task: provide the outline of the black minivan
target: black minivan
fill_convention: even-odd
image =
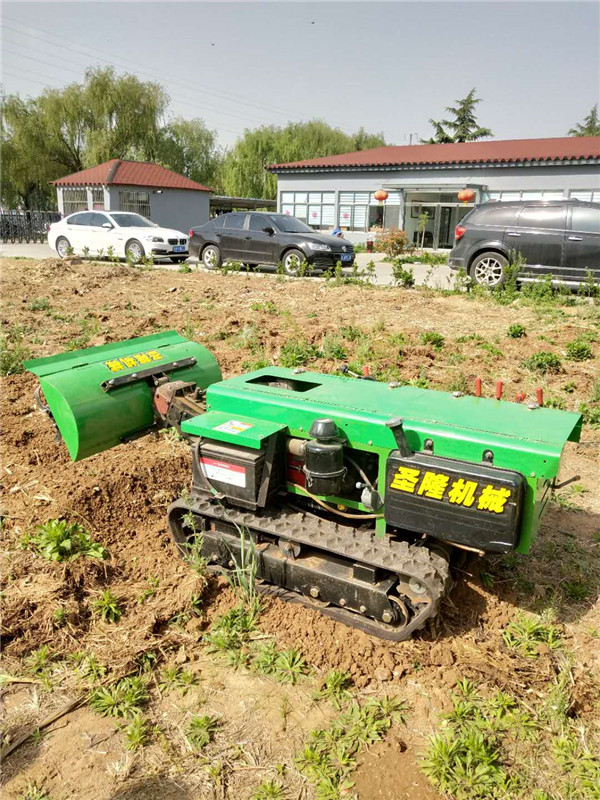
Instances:
[[[557,282],[576,286],[589,279],[590,273],[600,284],[600,204],[568,199],[554,201],[493,201],[477,206],[462,219],[455,231],[455,244],[449,255],[448,265],[453,269],[464,268],[476,283],[490,287],[501,284],[505,279],[505,268],[518,253],[527,263],[519,275],[519,281],[533,281],[550,273]]]

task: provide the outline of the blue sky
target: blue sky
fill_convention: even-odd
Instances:
[[[444,109],[475,86],[482,99],[478,118],[498,139],[563,136],[574,123],[580,121],[600,96],[600,5],[595,2],[443,2],[197,3],[157,2],[3,3],[3,91],[36,96],[46,86],[59,87],[81,79],[86,65],[113,66],[163,84],[173,99],[170,114],[201,118],[218,131],[221,144],[230,145],[245,127],[320,118],[349,132],[363,126],[370,131],[383,131],[390,144],[407,144],[411,135],[430,136],[429,118],[444,116]]]

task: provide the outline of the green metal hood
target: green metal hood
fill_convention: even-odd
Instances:
[[[215,359],[206,348],[181,336],[175,330],[25,362],[25,367],[38,376],[46,401],[73,460],[79,460],[117,445],[126,439],[147,431],[155,422],[152,395],[149,385],[143,380],[108,389],[107,382],[141,372],[146,369],[164,367],[172,378],[195,382],[202,389],[221,378],[221,372]],[[186,362],[188,366],[174,367],[173,362]]]

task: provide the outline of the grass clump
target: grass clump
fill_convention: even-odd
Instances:
[[[410,268],[405,268],[400,260],[395,260],[392,265],[392,279],[395,284],[404,288],[412,288],[415,284],[415,279],[413,270]]]
[[[303,366],[321,356],[321,354],[317,347],[306,339],[301,338],[297,339],[291,339],[287,341],[282,345],[279,356],[279,363],[281,367],[292,368]]]
[[[25,659],[25,666],[27,671],[35,675],[44,675],[47,671],[51,663],[54,659],[54,655],[47,644],[42,646],[33,651],[31,651]]]
[[[71,561],[80,556],[104,560],[108,558],[109,553],[102,545],[92,540],[90,534],[79,523],[69,523],[64,520],[52,519],[38,526],[32,534],[26,534],[21,541],[22,546],[33,548],[48,560],[59,562]]]
[[[50,796],[46,790],[35,782],[29,783],[28,784],[24,792],[19,796],[19,800],[51,800]]]
[[[117,623],[121,618],[123,613],[119,602],[119,598],[110,591],[110,589],[106,589],[101,595],[93,604],[94,611],[105,621],[111,623]]]
[[[510,338],[523,338],[526,334],[524,326],[518,323],[510,325],[507,332],[507,336]]]
[[[579,362],[591,359],[593,356],[593,352],[588,341],[582,337],[578,337],[566,344],[566,355],[569,360]]]
[[[193,716],[190,722],[187,731],[187,738],[191,746],[197,750],[201,749],[208,745],[213,739],[220,725],[218,718],[210,715]]]
[[[296,756],[295,763],[299,771],[315,787],[317,800],[332,800],[349,792],[353,785],[351,775],[356,765],[357,755],[368,746],[382,739],[393,724],[405,722],[406,703],[395,698],[384,698],[380,700],[370,700],[362,705],[355,702],[339,716],[330,728],[311,731],[305,748]]]
[[[345,360],[347,357],[347,351],[339,337],[334,334],[326,334],[323,338],[321,348],[322,354],[324,358],[334,360]]]
[[[102,716],[121,718],[134,718],[139,714],[139,710],[148,702],[149,698],[145,682],[140,676],[130,676],[122,679],[112,686],[108,687],[99,687],[92,695],[90,699],[90,706],[94,711]]]
[[[555,354],[548,351],[540,351],[533,354],[523,361],[523,366],[531,370],[541,374],[552,373],[559,373],[562,365],[559,357]]]
[[[503,640],[508,648],[518,651],[522,656],[535,657],[540,651],[540,645],[544,645],[551,649],[560,647],[562,638],[560,632],[547,615],[543,615],[540,619],[530,616],[522,614],[510,623],[503,633]]]
[[[430,344],[436,349],[440,349],[444,347],[445,341],[445,337],[440,333],[432,331],[427,331],[422,333],[419,338],[421,343],[424,345]]]

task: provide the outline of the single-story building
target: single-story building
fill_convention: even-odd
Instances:
[[[392,146],[269,166],[268,170],[278,175],[278,211],[298,217],[316,229],[327,231],[338,223],[352,241],[364,241],[382,228],[398,227],[406,231],[409,242],[417,243],[419,218],[426,213],[425,246],[445,248],[452,247],[455,227],[473,205],[490,200],[540,199],[558,199],[572,197],[600,202],[600,137],[567,137],[559,138],[491,141],[445,144]],[[458,200],[457,193],[465,187],[474,190],[474,200],[466,205]],[[373,195],[381,188],[389,194],[382,204]]]
[[[112,159],[112,160],[53,181],[57,191],[58,209],[65,216],[78,211],[87,210],[127,211],[141,214],[163,227],[173,228],[186,232],[192,227],[207,222],[210,216],[210,189],[197,182],[154,163]]]

